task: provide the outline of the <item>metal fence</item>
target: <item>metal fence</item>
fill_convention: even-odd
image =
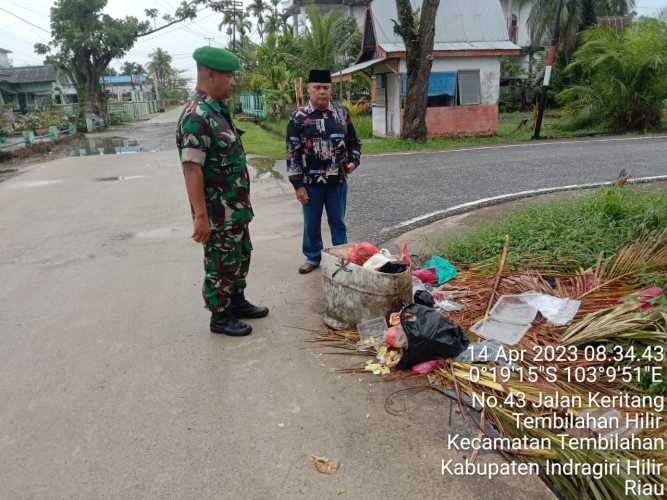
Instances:
[[[268,112],[266,103],[262,95],[247,93],[243,92],[240,97],[242,112],[245,114],[257,117],[262,119],[267,118]]]
[[[107,118],[111,118],[115,116],[127,120],[134,120],[142,118],[150,114],[159,112],[163,107],[162,102],[156,99],[151,101],[143,101],[121,102],[111,101],[107,103]],[[79,106],[75,103],[69,104],[54,105],[54,109],[71,115],[76,115]]]

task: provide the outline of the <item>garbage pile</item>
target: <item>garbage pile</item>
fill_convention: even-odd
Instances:
[[[371,372],[376,375],[426,375],[429,385],[449,394],[470,413],[478,412],[480,433],[515,438],[542,438],[554,444],[548,448],[502,450],[501,454],[518,461],[599,464],[651,459],[664,463],[664,448],[589,449],[576,452],[561,443],[581,438],[580,432],[617,439],[667,439],[667,419],[653,429],[629,428],[579,430],[550,426],[535,428],[514,420],[513,409],[501,404],[481,407],[473,401],[493,397],[495,401],[521,400],[523,419],[542,418],[547,411],[538,403],[553,399],[553,418],[577,419],[597,410],[586,405],[590,393],[625,401],[605,415],[634,414],[641,411],[658,418],[667,416],[663,405],[634,406],[626,401],[653,402],[656,391],[664,391],[664,384],[655,387],[644,377],[650,367],[667,379],[667,299],[661,287],[642,288],[639,278],[642,273],[652,272],[667,276],[667,231],[649,234],[622,249],[615,257],[599,260],[595,267],[574,273],[559,273],[557,269],[505,269],[506,246],[494,276],[473,265],[460,269],[440,255],[421,263],[410,262],[414,303],[358,325],[358,332],[328,332],[319,336],[319,340],[348,349],[365,352],[372,357],[363,367],[344,371]],[[645,498],[625,492],[622,485],[635,476],[621,469],[594,479],[588,469],[572,474],[541,474],[546,482],[567,498]],[[656,487],[667,484],[667,467],[642,477],[643,483]],[[392,260],[379,249],[366,246],[354,255],[355,259],[379,255]],[[579,397],[584,404],[569,406],[563,401],[577,401]],[[643,372],[642,376],[618,375]]]

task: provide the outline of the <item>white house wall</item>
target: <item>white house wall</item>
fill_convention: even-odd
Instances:
[[[533,4],[533,1],[509,0],[500,0],[500,2],[506,21],[508,28],[511,26],[511,15],[515,15],[517,18],[517,25],[518,29],[517,34],[517,45],[521,47],[527,47],[531,45],[528,21]],[[511,12],[509,12],[510,8],[511,3]]]
[[[433,63],[432,72],[446,72],[464,70],[480,70],[481,96],[481,104],[497,104],[499,96],[500,64],[500,58],[496,57],[448,57],[443,58],[436,58]],[[400,62],[400,73],[407,73],[407,65],[404,58]]]
[[[383,106],[375,106],[375,104],[372,108],[372,113],[373,135],[380,137],[386,137],[386,108]]]

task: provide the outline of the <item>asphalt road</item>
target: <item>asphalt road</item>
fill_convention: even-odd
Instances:
[[[384,242],[420,225],[420,223],[401,225],[405,222],[439,210],[485,198],[536,189],[614,180],[623,168],[633,177],[667,175],[667,136],[595,138],[572,141],[528,143],[436,152],[364,156],[362,166],[350,179],[348,198],[348,221],[350,240],[358,241],[364,239],[379,243]],[[146,151],[163,151],[174,149],[174,127],[181,110],[173,110],[147,122],[139,122],[130,126],[122,135],[139,141]],[[284,173],[284,162],[278,162],[276,169]],[[432,218],[422,222],[434,222]]]
[[[612,138],[554,143],[536,143],[469,150],[401,155],[367,156],[363,160],[363,166],[351,177],[348,198],[348,218],[351,240],[365,239],[382,242],[409,228],[394,229],[398,224],[435,211],[484,198],[535,189],[613,180],[624,167],[632,177],[667,175],[667,135],[651,138]]]
[[[448,448],[448,433],[474,437],[478,431],[457,412],[449,419],[450,400],[432,391],[393,396],[394,417],[385,411],[385,400],[395,391],[415,384],[413,378],[391,384],[371,376],[341,374],[334,371],[364,364],[358,356],[325,355],[335,349],[308,342],[321,327],[321,274],[299,275],[302,216],[289,184],[257,178],[252,190],[256,216],[251,228],[254,249],[248,284],[248,298],[271,309],[270,317],[253,321],[254,333],[247,339],[211,335],[201,300],[202,248],[190,240],[191,218],[175,149],[168,151],[66,158],[35,164],[0,184],[0,413],[0,499],[342,499],[482,498],[492,500],[533,500],[554,498],[537,478],[528,481],[522,476],[475,477],[442,475],[442,461],[463,462],[467,451]],[[312,454],[336,460],[341,465],[334,475],[321,474],[312,467]],[[482,451],[477,462],[502,462],[501,456]]]

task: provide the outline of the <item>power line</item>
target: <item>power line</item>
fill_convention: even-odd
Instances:
[[[0,10],[1,10],[24,22],[51,35],[51,32],[41,27],[36,25],[29,21],[15,14],[8,10],[1,7],[0,6]]]
[[[137,42],[144,42],[153,40],[168,34],[170,34],[176,31],[184,29],[187,26],[183,24],[184,25],[178,25],[173,29],[167,30],[150,37],[151,38],[140,38]],[[199,22],[218,14],[214,13],[206,17],[199,19]],[[188,24],[194,23],[196,21],[192,21]]]

